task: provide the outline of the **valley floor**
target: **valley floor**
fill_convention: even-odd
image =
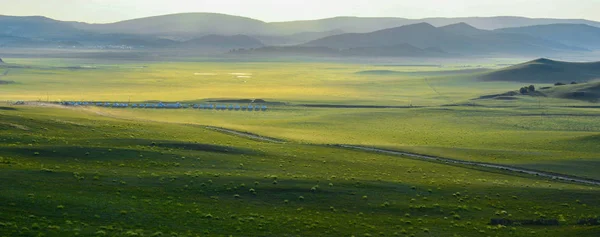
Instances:
[[[600,161],[600,111],[597,103],[558,96],[538,97],[518,93],[511,99],[478,99],[486,95],[500,94],[527,86],[522,83],[477,81],[475,75],[514,61],[506,59],[483,63],[419,66],[305,62],[138,62],[91,59],[5,59],[11,63],[0,66],[2,80],[15,82],[0,85],[0,223],[0,236],[453,236],[599,236],[600,189],[598,185]],[[266,111],[114,108],[95,106],[61,106],[60,101],[105,101],[129,103],[246,104],[253,100],[269,106]],[[563,95],[585,87],[581,85],[548,89],[548,95]],[[536,87],[552,87],[551,83],[540,83]]]

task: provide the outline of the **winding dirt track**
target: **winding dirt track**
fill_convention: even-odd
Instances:
[[[368,147],[349,145],[337,145],[335,146],[346,148],[379,153],[383,153],[393,155],[410,157],[430,161],[452,164],[456,164],[480,167],[497,169],[502,170],[533,175],[552,179],[572,182],[600,186],[600,181],[565,175],[557,174],[546,172],[527,169],[503,165],[468,161],[458,160],[447,158],[437,157],[404,152],[394,151]]]
[[[431,156],[405,152],[387,150],[369,147],[350,145],[333,145],[336,147],[372,152],[380,153],[397,156],[401,156],[439,163],[454,164],[496,169],[506,171],[520,173],[557,180],[565,181],[583,184],[600,186],[600,181],[572,176],[552,173],[527,169],[504,165],[467,161]],[[213,130],[257,140],[269,142],[284,143],[285,141],[278,139],[260,136],[255,134],[247,133],[229,129],[216,127],[206,127]]]
[[[527,169],[504,165],[460,160],[412,153],[388,150],[370,147],[351,145],[337,144],[339,145],[333,145],[334,147],[386,154],[390,155],[408,157],[421,160],[439,163],[454,164],[477,167],[488,168],[525,174],[557,180],[582,184],[600,186],[600,180],[589,179],[573,176],[540,171]],[[224,128],[211,126],[204,126],[205,128],[223,133],[255,140],[274,143],[287,143],[287,141],[280,139],[262,136],[261,135]],[[39,106],[45,106],[61,108],[66,108],[68,107],[52,104],[38,103],[32,105]],[[95,111],[95,113],[99,115],[118,119],[135,120],[113,116]],[[188,124],[197,126],[199,124]],[[144,120],[148,122],[153,120]]]
[[[238,131],[219,127],[207,126],[206,127],[206,128],[212,130],[220,132],[234,135],[251,139],[275,143],[285,143],[285,141],[283,140],[274,138],[266,137],[251,133]]]

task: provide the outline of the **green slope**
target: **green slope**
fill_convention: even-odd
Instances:
[[[600,211],[599,188],[543,180],[532,176],[522,177],[383,155],[314,145],[265,143],[222,134],[198,126],[129,120],[118,120],[71,109],[20,107],[0,107],[0,204],[0,236],[335,236],[512,236],[598,236],[598,227],[576,225],[580,218],[596,215]],[[561,219],[561,226],[502,226],[488,225],[490,218],[504,218],[519,220]]]
[[[586,82],[591,80],[600,78],[600,62],[587,63],[565,62],[552,60],[544,58],[539,59],[498,70],[480,75],[478,78],[483,81],[506,81],[517,82],[536,83],[553,84],[557,82],[568,83],[573,81],[578,82]]]
[[[557,86],[551,88],[546,90],[542,90],[542,92],[550,97],[580,100],[596,102],[600,100],[600,82],[593,82],[591,83],[586,83],[573,85]]]

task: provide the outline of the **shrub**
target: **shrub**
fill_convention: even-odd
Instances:
[[[39,224],[35,223],[33,223],[31,227],[32,230],[39,230],[40,228]]]
[[[528,87],[524,87],[520,88],[519,92],[522,94],[526,94],[530,91],[528,91]]]
[[[312,192],[316,192],[317,191],[319,186],[317,185],[313,186],[310,190]]]
[[[557,86],[561,86],[565,85],[565,84],[561,82],[558,82],[553,85]]]

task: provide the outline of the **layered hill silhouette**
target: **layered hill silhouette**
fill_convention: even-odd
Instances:
[[[103,33],[122,33],[146,35],[165,36],[189,38],[194,38],[210,34],[223,35],[250,34],[256,33],[261,34],[269,33],[270,30],[265,22],[244,17],[213,13],[183,13],[179,14],[173,14],[135,19],[106,24],[69,23],[70,25],[78,29],[90,32]]]
[[[376,56],[395,56],[484,55],[488,54],[501,55],[551,55],[555,53],[578,52],[599,48],[597,41],[600,23],[586,20],[540,19],[517,17],[428,18],[422,19],[339,17],[308,21],[273,22],[269,23],[249,18],[215,13],[183,13],[135,19],[107,24],[91,24],[80,22],[65,22],[43,17],[28,17],[0,16],[0,47],[47,48],[66,48],[120,46],[131,48],[152,48],[193,49],[214,48],[228,50],[242,48],[250,49],[265,46],[269,48],[252,52],[310,52],[317,48],[327,48],[326,52],[339,55]],[[549,26],[541,26],[541,24],[554,24]]]
[[[583,24],[552,24],[548,25],[540,25],[523,27],[498,29],[497,32],[513,33],[534,36],[550,40],[564,44],[592,49],[600,49],[600,28],[595,27]]]
[[[459,23],[463,22],[479,29],[492,30],[503,28],[519,27],[539,25],[556,24],[585,24],[593,26],[600,27],[600,23],[598,22],[580,19],[540,19],[510,16],[488,17],[469,17],[447,18],[432,18],[414,19],[387,17],[351,17],[346,16],[315,20],[279,22],[269,23],[280,29],[292,29],[298,31],[328,31],[338,29],[346,32],[359,33],[364,33],[411,24],[422,23],[427,23],[437,27]]]
[[[209,35],[186,41],[178,45],[178,47],[191,48],[203,48],[207,47],[228,48],[252,48],[263,47],[264,45],[262,42],[254,38],[244,35],[222,36],[224,35]]]
[[[479,79],[485,81],[506,81],[530,83],[536,83],[553,84],[559,82],[565,83],[574,82],[587,82],[596,79],[600,79],[600,62],[584,63],[568,62],[556,61],[544,58],[539,59],[486,73],[478,76]]]
[[[536,19],[521,17],[473,17],[451,18],[433,18],[415,19],[384,17],[337,17],[324,19],[303,21],[273,22],[269,23],[251,18],[213,13],[182,13],[141,18],[106,24],[95,24],[75,23],[71,24],[79,29],[108,33],[131,33],[155,35],[175,35],[180,34],[197,36],[207,34],[219,34],[230,35],[235,34],[258,35],[287,35],[308,32],[325,32],[338,30],[346,32],[363,33],[412,24],[425,22],[435,26],[442,26],[464,22],[477,28],[489,30],[503,28],[562,23],[567,24],[586,24],[600,27],[600,22],[577,19]]]
[[[442,27],[436,27],[427,23],[420,23],[409,25],[367,33],[351,33],[327,37],[306,43],[305,46],[326,47],[340,49],[345,49],[371,47],[387,47],[399,44],[406,44],[421,48],[435,48],[440,49],[446,52],[460,54],[522,54],[520,55],[566,51],[584,51],[586,49],[568,46],[562,44],[527,35],[497,32],[477,29],[465,23],[460,23]]]
[[[244,54],[268,56],[314,56],[337,57],[445,57],[450,55],[445,52],[435,48],[427,48],[423,49],[407,44],[399,44],[397,45],[393,45],[381,47],[362,47],[343,49],[338,49],[329,47],[311,46],[292,46],[276,47],[272,46],[257,48],[232,50],[229,54]]]

